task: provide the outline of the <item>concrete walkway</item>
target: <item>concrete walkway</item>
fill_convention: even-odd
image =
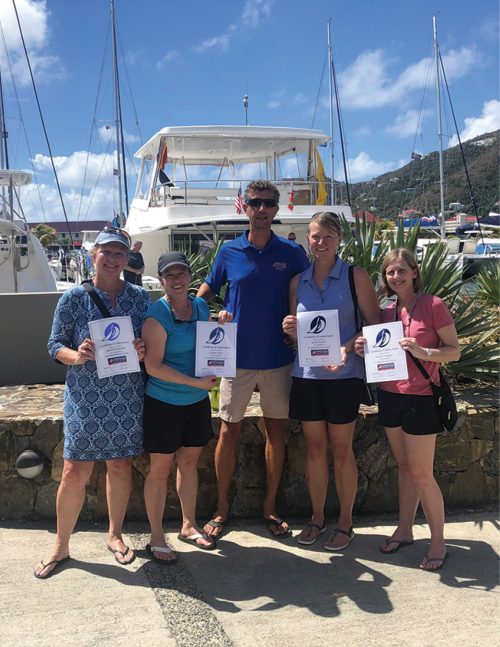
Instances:
[[[498,524],[492,511],[450,517],[447,524],[448,562],[440,573],[426,573],[416,568],[427,547],[428,530],[422,523],[415,526],[415,544],[389,557],[379,553],[378,546],[394,527],[361,520],[356,523],[356,539],[342,553],[327,553],[320,542],[309,548],[299,547],[293,538],[282,541],[273,540],[262,525],[252,522],[232,522],[215,552],[203,552],[178,541],[175,522],[168,523],[169,539],[179,555],[178,565],[165,568],[149,561],[142,550],[148,540],[144,524],[128,524],[128,542],[138,550],[138,558],[130,567],[119,567],[106,549],[105,525],[81,528],[72,541],[70,562],[55,576],[43,582],[32,577],[33,566],[53,542],[53,528],[47,524],[17,524],[0,522],[0,644],[4,647],[72,646],[197,647],[209,646],[264,647],[390,646],[447,647],[497,646],[500,627],[498,588]],[[303,524],[292,524],[296,535]]]

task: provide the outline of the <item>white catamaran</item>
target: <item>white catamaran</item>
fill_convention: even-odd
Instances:
[[[133,238],[142,240],[146,274],[155,275],[157,258],[164,250],[181,249],[194,251],[211,247],[220,239],[229,240],[241,234],[247,226],[247,218],[241,206],[242,195],[248,182],[254,179],[268,179],[277,185],[280,192],[280,208],[272,228],[279,235],[286,237],[293,231],[298,242],[304,244],[307,227],[312,215],[319,210],[334,211],[353,221],[350,206],[327,204],[330,193],[318,148],[328,143],[329,137],[319,130],[254,126],[211,126],[165,127],[155,135],[135,153],[141,162],[136,192],[130,207],[126,228]]]

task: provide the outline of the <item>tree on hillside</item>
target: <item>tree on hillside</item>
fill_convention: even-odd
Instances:
[[[42,224],[38,224],[32,229],[32,233],[38,238],[43,246],[46,247],[53,244],[57,241],[58,235],[56,229],[48,225]]]

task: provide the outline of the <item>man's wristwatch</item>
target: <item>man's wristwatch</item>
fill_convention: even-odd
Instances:
[[[425,349],[428,356],[431,357],[432,355],[432,350],[431,348],[427,348]]]

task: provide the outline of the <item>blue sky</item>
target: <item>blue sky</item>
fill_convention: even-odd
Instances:
[[[449,0],[350,0],[346,2],[287,0],[189,0],[182,3],[169,0],[116,0],[119,53],[121,61],[122,98],[127,146],[132,152],[164,125],[244,124],[243,94],[249,94],[249,124],[318,128],[329,132],[327,75],[320,81],[326,57],[326,22],[332,18],[333,51],[339,85],[351,181],[370,178],[407,163],[413,150],[424,153],[437,149],[436,104],[432,63],[432,15],[437,14],[440,45],[460,132],[464,139],[500,128],[498,49],[499,16],[497,0],[482,0],[472,3]],[[107,219],[113,208],[112,163],[105,153],[114,147],[107,127],[113,123],[108,0],[16,0],[69,218]],[[10,167],[30,169],[33,162],[45,207],[40,211],[36,187],[24,188],[24,205],[29,220],[54,220],[62,217],[49,168],[47,149],[27,75],[11,0],[0,2],[1,40],[6,42],[10,65],[6,60],[4,43],[0,41],[0,62],[5,85],[5,111],[8,119]],[[454,143],[450,110],[442,117],[446,143]],[[101,64],[104,68],[98,104],[95,108]],[[11,69],[21,110],[14,99]],[[21,125],[21,117],[28,135],[29,152]],[[336,178],[343,177],[339,163]],[[88,160],[86,183],[83,170]],[[96,129],[91,130],[95,111]],[[335,145],[339,142],[335,123]]]

